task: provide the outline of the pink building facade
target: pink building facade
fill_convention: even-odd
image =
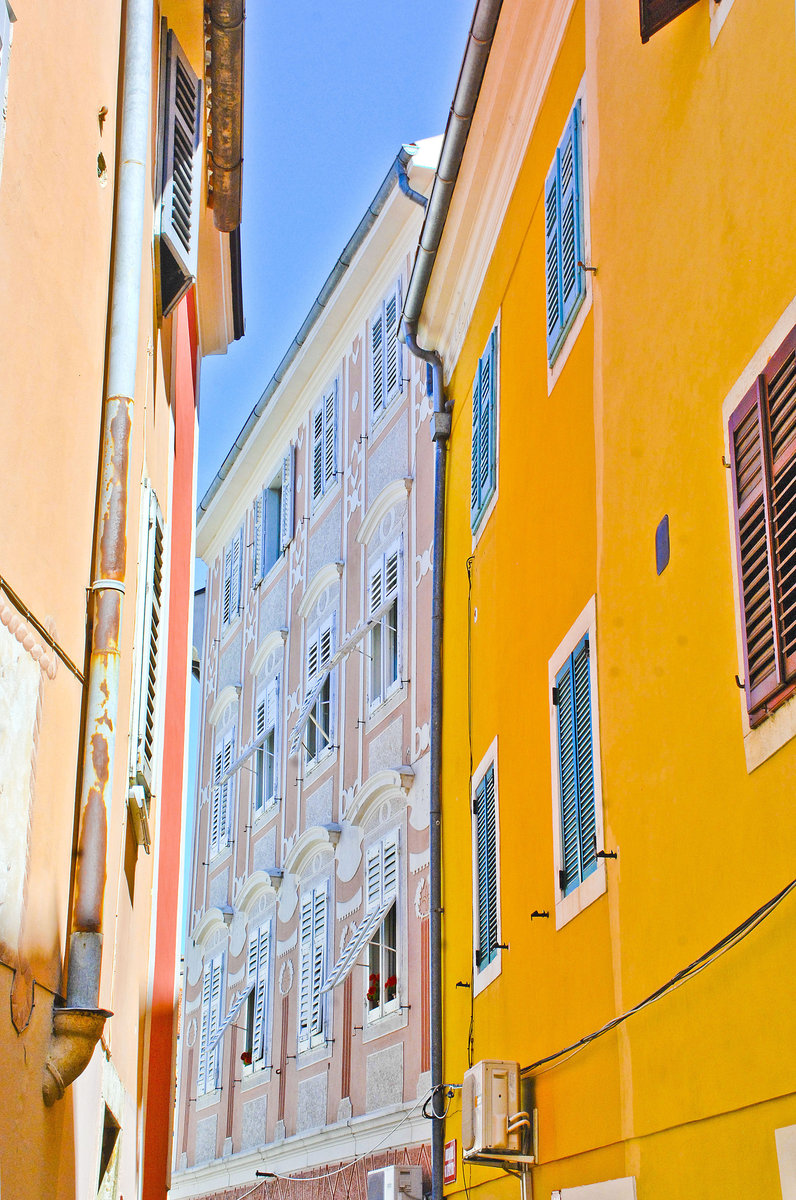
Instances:
[[[256,1170],[271,1172],[284,1196],[308,1185],[289,1182],[337,1170],[364,1186],[363,1163],[412,1162],[427,1166],[428,1124],[421,1111],[428,1092],[428,774],[433,454],[425,373],[396,338],[401,301],[431,179],[436,142],[402,151],[207,496],[198,522],[197,549],[209,569],[203,646],[201,740],[184,986],[173,1195],[213,1195],[257,1181]]]

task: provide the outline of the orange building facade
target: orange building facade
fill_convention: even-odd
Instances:
[[[242,331],[239,234],[242,25],[224,39],[217,30],[236,5],[130,2],[63,14],[60,5],[3,2],[0,7],[0,321],[3,329],[0,574],[0,1056],[0,1188],[4,1199],[163,1196],[167,1190],[173,1095],[181,829],[183,813],[199,364],[203,355],[222,352]]]

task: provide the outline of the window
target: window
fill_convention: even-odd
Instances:
[[[577,100],[558,147],[545,184],[545,208],[547,339],[548,362],[552,365],[563,344],[586,294],[585,272],[583,268],[584,218],[581,194],[582,184],[581,103]]]
[[[397,979],[397,914],[396,909],[398,894],[398,833],[393,833],[371,846],[366,855],[366,881],[367,907],[365,916],[349,938],[324,985],[323,992],[328,991],[344,981],[358,963],[360,954],[367,947],[368,982],[365,991],[369,1017],[375,1018],[398,1008]]]
[[[315,504],[331,488],[337,477],[337,381],[326,393],[312,414],[312,499]]]
[[[474,533],[482,519],[496,488],[497,466],[497,430],[496,407],[497,373],[497,326],[492,332],[484,353],[479,361],[473,385],[473,413],[471,459],[471,528]]]
[[[218,1048],[223,1044],[217,1041],[217,1035],[220,1025],[223,988],[223,979],[224,957],[223,953],[217,955],[205,964],[202,991],[202,1012],[197,1089],[199,1094],[205,1094],[217,1088],[221,1054]]]
[[[223,566],[222,606],[222,630],[228,628],[236,619],[240,610],[242,579],[243,534],[241,530],[225,548]]]
[[[399,549],[395,547],[370,565],[369,619],[375,622],[370,632],[369,663],[369,696],[372,709],[382,702],[399,682],[399,649],[398,626],[399,596]]]
[[[401,306],[400,280],[383,302],[372,318],[370,337],[370,353],[372,388],[372,408],[373,420],[377,419],[403,387],[402,368],[402,347],[397,337]]]
[[[493,758],[485,767],[473,786],[474,885],[475,903],[474,953],[476,972],[481,974],[493,963],[497,964],[499,947],[499,886],[497,805],[495,763]]]
[[[2,170],[3,150],[5,135],[9,63],[12,34],[12,20],[11,13],[6,0],[0,0],[0,171]]]
[[[292,446],[283,460],[280,470],[267,487],[256,497],[254,507],[254,525],[253,580],[256,585],[266,576],[288,546],[293,534],[293,451]]]
[[[245,1050],[250,1064],[254,1067],[266,1065],[267,1049],[267,1034],[270,1005],[270,924],[266,923],[253,931],[250,938],[247,969],[249,990],[247,998],[247,1010]]]
[[[744,684],[750,724],[753,728],[796,690],[796,521],[796,332],[794,328],[770,359],[729,419],[732,486],[744,656]]]
[[[682,13],[695,4],[698,0],[640,0],[640,29],[642,42],[646,43],[650,37]]]
[[[229,845],[229,830],[232,802],[232,777],[229,773],[233,762],[234,742],[234,729],[220,738],[216,749],[214,765],[213,786],[210,808],[209,853],[211,858]]]
[[[166,43],[160,142],[160,156],[162,165],[160,229],[156,243],[159,262],[161,311],[165,317],[191,285],[196,275],[198,243],[198,227],[202,153],[200,129],[202,86],[173,32],[169,30]]]
[[[596,603],[592,597],[549,662],[553,801],[554,849],[557,928],[565,923],[605,891],[605,863],[597,854],[603,847],[603,834],[599,746],[598,695],[596,676]]]
[[[147,799],[151,795],[157,725],[158,676],[164,577],[164,529],[162,513],[151,485],[145,481],[142,492],[142,518],[140,547],[139,602],[136,620],[136,658],[133,677],[134,687],[132,702],[133,735],[131,741],[130,783],[143,786]]]
[[[303,892],[301,899],[300,922],[300,975],[298,1029],[298,1050],[306,1050],[325,1042],[324,1014],[325,1000],[322,991],[326,967],[327,939],[327,883]]]
[[[395,834],[374,845],[367,853],[367,898],[368,914],[379,914],[373,919],[379,921],[368,942],[368,984],[366,995],[369,1019],[375,1019],[397,1009],[399,1005],[397,986],[397,930],[398,842]]]
[[[334,649],[334,616],[315,632],[308,642],[307,657],[307,695],[317,688],[317,696],[309,713],[305,729],[305,745],[308,762],[315,762],[330,748],[333,728],[332,716],[333,682],[328,668]]]
[[[256,708],[255,723],[255,739],[257,746],[255,753],[256,786],[255,795],[255,811],[260,812],[277,801],[279,740],[278,736],[279,716],[279,695],[280,679],[278,675],[268,685]]]

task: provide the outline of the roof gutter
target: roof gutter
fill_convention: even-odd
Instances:
[[[396,184],[407,194],[426,203],[426,198],[409,187],[406,169],[413,156],[411,150],[404,146],[400,150],[369,207],[330,273],[299,330],[251,413],[200,503],[197,512],[197,521],[206,512],[248,441],[260,417],[297,357],[383,209]]]
[[[208,17],[210,29],[211,145],[208,154],[212,166],[213,216],[215,227],[222,232],[232,233],[241,223],[243,75],[244,23],[245,19],[244,0],[211,0]]]
[[[417,330],[478,99],[503,0],[478,0],[446,129],[430,200],[427,207],[398,334],[413,354],[430,366],[433,397],[432,436],[435,446],[434,527],[433,548],[431,646],[430,781],[430,921],[431,1107],[432,1123],[431,1138],[432,1200],[443,1199],[446,1088],[443,1079],[442,894],[442,811],[441,782],[443,710],[443,633],[447,447],[451,429],[451,406],[444,395],[444,364],[438,352],[418,345]]]

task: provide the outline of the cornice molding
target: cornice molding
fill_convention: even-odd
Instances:
[[[298,607],[298,615],[302,618],[306,618],[324,591],[331,585],[338,583],[342,576],[344,565],[342,561],[327,563],[318,570],[309,583],[302,597]]]
[[[284,862],[284,872],[300,876],[308,865],[313,856],[320,851],[327,850],[333,850],[339,840],[341,832],[341,826],[330,822],[330,824],[312,826],[304,831],[293,845]]]
[[[213,728],[217,725],[228,705],[233,702],[237,702],[241,691],[241,684],[228,684],[222,690],[216,698],[208,713],[208,721]]]
[[[287,628],[280,628],[267,634],[255,652],[250,668],[250,673],[255,676],[259,673],[268,658],[273,651],[284,647],[288,633]]]

